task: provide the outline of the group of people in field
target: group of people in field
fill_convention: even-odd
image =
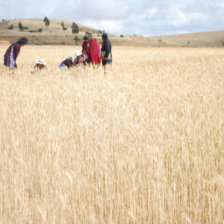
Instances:
[[[75,52],[75,56],[74,61],[72,56],[69,56],[62,61],[59,66],[60,70],[66,67],[69,69],[74,66],[77,66],[90,64],[99,65],[102,63],[103,67],[104,66],[108,64],[112,64],[112,50],[111,43],[106,33],[102,33],[102,44],[101,49],[97,41],[93,38],[91,34],[86,34],[83,38],[82,49],[81,51],[77,50]],[[27,44],[28,43],[28,39],[24,37],[17,41],[12,44],[7,50],[4,56],[4,65],[13,69],[18,68],[16,61],[18,56],[20,52],[21,47]],[[36,66],[35,64],[34,68],[41,69],[46,68],[46,63],[43,59],[39,59],[41,60],[36,61]]]

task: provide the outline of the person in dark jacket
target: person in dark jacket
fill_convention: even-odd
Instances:
[[[21,47],[28,43],[28,42],[27,38],[24,37],[20,39],[16,42],[15,42],[11,45],[10,46],[7,50],[4,56],[4,65],[8,67],[10,67],[14,69],[15,68],[17,68],[16,60],[20,52]]]
[[[111,43],[108,38],[108,35],[105,33],[102,34],[102,39],[103,41],[101,50],[102,52],[102,65],[111,64],[112,62],[112,48]]]

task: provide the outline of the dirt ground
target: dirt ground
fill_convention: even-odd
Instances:
[[[4,45],[9,44],[9,41],[7,40],[0,40],[0,45]]]

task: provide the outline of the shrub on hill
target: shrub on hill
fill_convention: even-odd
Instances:
[[[87,31],[86,30],[85,34],[92,36],[92,33],[91,33]]]
[[[45,26],[49,26],[50,24],[50,20],[46,17],[44,17],[44,20],[43,20],[45,24]]]
[[[103,31],[99,30],[97,30],[98,35],[99,34],[103,34]]]
[[[14,29],[14,25],[12,24],[9,26],[8,27],[9,30],[13,30]]]
[[[63,30],[67,30],[67,26],[66,28],[63,21],[61,24]]]
[[[76,45],[80,42],[80,38],[77,36],[75,36],[74,39]]]

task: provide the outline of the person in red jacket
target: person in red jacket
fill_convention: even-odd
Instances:
[[[88,63],[97,64],[101,64],[101,59],[102,55],[100,47],[96,40],[91,37],[93,36],[86,34],[83,38],[83,43],[82,45],[83,51],[84,49],[87,54],[88,58]]]
[[[8,67],[15,68],[17,68],[16,60],[20,52],[20,48],[26,44],[28,43],[28,42],[27,38],[24,37],[20,39],[16,42],[11,45],[10,46],[7,50],[4,56],[4,65]]]

